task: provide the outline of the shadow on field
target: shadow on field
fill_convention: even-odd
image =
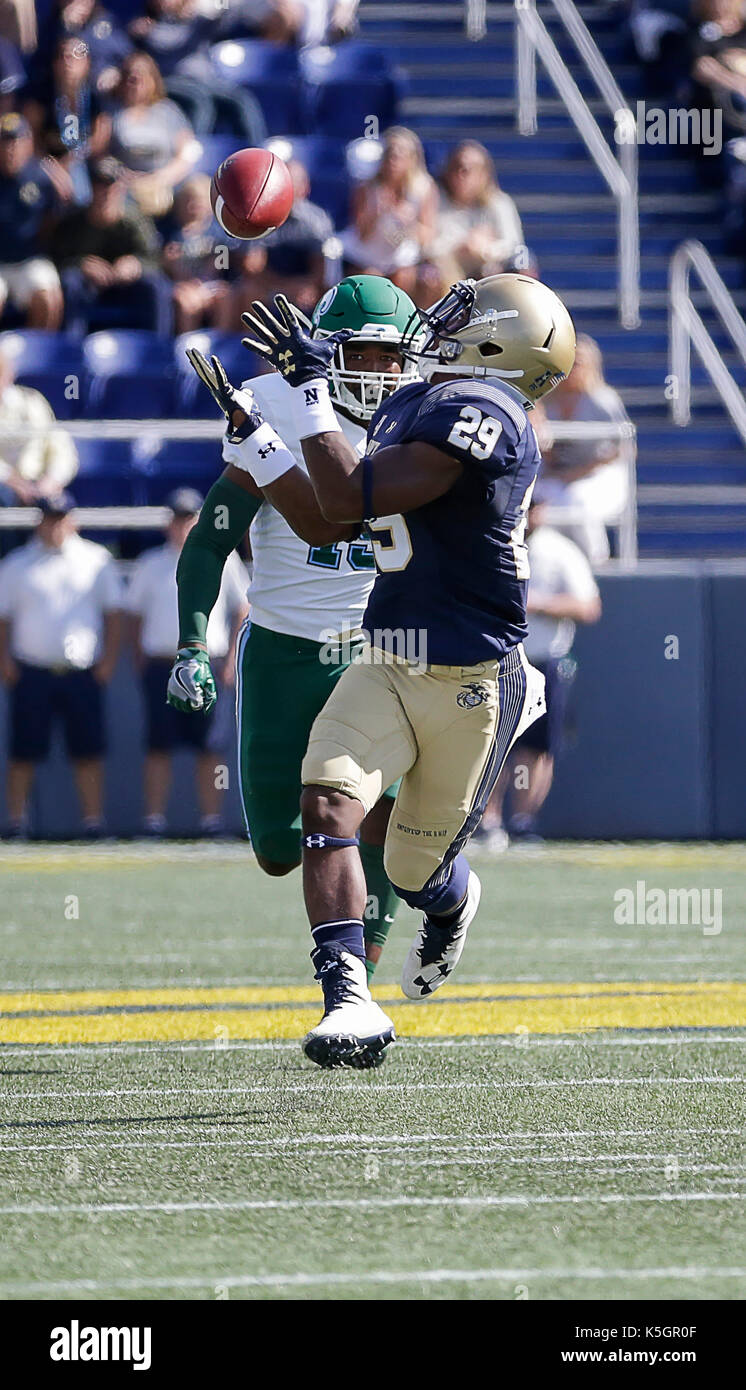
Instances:
[[[17,1129],[31,1130],[60,1129],[76,1127],[113,1127],[160,1124],[183,1121],[201,1122],[208,1120],[218,1120],[222,1126],[251,1123],[267,1125],[271,1122],[271,1114],[260,1112],[239,1112],[227,1115],[223,1112],[210,1112],[151,1115],[147,1116],[107,1117],[103,1118],[93,1117],[11,1121],[3,1122],[0,1128],[12,1130]]]

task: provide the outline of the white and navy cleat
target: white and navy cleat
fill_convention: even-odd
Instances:
[[[458,916],[449,927],[440,927],[425,915],[404,964],[400,987],[407,998],[420,1001],[428,998],[447,981],[463,952],[467,931],[477,912],[481,895],[481,883],[475,872],[470,870],[465,900]]]
[[[346,1067],[365,1069],[380,1066],[385,1059],[385,1050],[395,1039],[394,1026],[382,1009],[373,1001],[368,988],[365,963],[345,950],[325,951],[325,958],[315,976],[321,981],[324,997],[324,1014],[318,1025],[307,1034],[302,1044],[305,1055],[319,1066],[328,1069]]]

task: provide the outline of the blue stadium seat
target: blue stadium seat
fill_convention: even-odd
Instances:
[[[83,507],[132,505],[140,499],[135,496],[131,443],[126,440],[96,439],[81,439],[76,441],[79,459],[79,470],[70,487],[78,504]]]
[[[176,487],[187,486],[196,488],[204,496],[223,470],[220,442],[217,438],[213,440],[165,440],[139,460],[135,450],[135,468],[142,473],[138,500],[149,505],[161,505]]]
[[[196,166],[197,171],[212,176],[220,164],[241,146],[234,135],[204,135],[199,137],[202,151]]]
[[[265,144],[286,161],[295,157],[307,168],[311,183],[311,200],[327,210],[337,230],[348,224],[349,216],[350,180],[345,161],[345,141],[326,135],[288,136],[271,137]]]
[[[122,27],[126,27],[132,19],[137,18],[143,14],[145,7],[143,0],[107,0],[106,8],[115,18]]]
[[[212,46],[210,53],[216,71],[222,80],[250,89],[261,106],[268,129],[300,133],[307,128],[305,94],[297,52],[287,46],[264,40],[227,40]]]
[[[301,64],[305,80],[312,83],[334,79],[362,76],[388,76],[390,72],[389,55],[382,49],[353,40],[343,42],[333,47],[324,45],[304,50],[301,56]]]
[[[363,75],[338,79],[333,78],[309,87],[311,122],[313,129],[318,133],[353,139],[368,128],[371,116],[376,116],[381,130],[395,122],[397,114],[398,88],[392,77]]]
[[[62,334],[35,329],[11,330],[0,335],[0,349],[13,362],[17,384],[34,388],[45,396],[59,419],[75,419],[81,413],[81,403],[86,394],[86,372],[81,344],[78,339]]]
[[[172,340],[144,330],[122,330],[118,331],[100,331],[89,335],[83,342],[83,351],[91,380],[87,412],[94,416],[121,418],[158,418],[171,415],[173,403],[173,347]]]
[[[201,330],[183,334],[174,341],[174,360],[176,389],[175,410],[179,417],[202,419],[215,419],[218,415],[218,409],[210,393],[198,378],[185,354],[186,347],[195,347],[209,359],[212,354],[219,357],[230,380],[237,386],[242,381],[266,371],[266,365],[262,359],[242,346],[240,334],[229,334],[212,330]]]

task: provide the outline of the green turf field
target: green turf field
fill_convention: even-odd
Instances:
[[[427,1005],[400,1004],[396,981],[416,918],[402,908],[377,977],[378,996],[392,1011],[401,1040],[378,1073],[321,1073],[303,1059],[296,1040],[318,1016],[297,878],[270,881],[261,876],[244,846],[9,847],[0,854],[2,1104],[0,1166],[0,1297],[573,1299],[595,1297],[720,1299],[746,1297],[744,1102],[746,1067],[746,883],[743,846],[639,845],[558,846],[477,862],[486,891],[457,979]],[[706,935],[702,924],[616,924],[614,894],[642,880],[650,888],[721,889],[722,930]]]

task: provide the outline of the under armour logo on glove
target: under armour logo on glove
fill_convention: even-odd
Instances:
[[[301,385],[320,378],[326,378],[337,347],[353,335],[352,330],[341,330],[323,337],[314,337],[312,324],[308,318],[279,293],[274,298],[275,314],[259,301],[254,301],[250,310],[242,314],[242,321],[252,335],[242,340],[245,347],[263,357],[285,377],[294,376],[293,385]]]

